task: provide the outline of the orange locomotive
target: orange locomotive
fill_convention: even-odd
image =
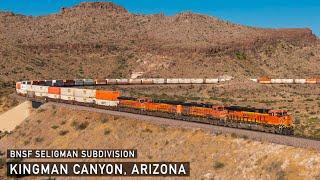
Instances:
[[[276,133],[281,134],[292,135],[293,133],[292,118],[283,110],[278,110],[260,109],[236,106],[231,106],[227,107],[221,106],[215,106],[211,104],[195,103],[188,103],[176,101],[160,100],[153,100],[149,98],[141,98],[141,99],[129,97],[119,97],[119,110],[135,113],[164,117],[182,120],[198,122],[240,128]]]

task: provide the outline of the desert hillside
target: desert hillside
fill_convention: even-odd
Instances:
[[[129,77],[134,72],[144,72],[144,77],[212,77],[226,74],[237,77],[252,77],[265,75],[286,77],[313,76],[319,75],[319,66],[320,48],[318,40],[309,29],[266,29],[249,27],[235,24],[212,17],[193,13],[182,13],[172,16],[165,16],[161,14],[149,15],[132,14],[120,6],[110,3],[82,3],[75,7],[62,9],[58,14],[36,17],[19,15],[8,12],[0,12],[0,52],[1,82],[11,82],[20,79],[33,79],[48,78],[46,79],[93,77]]]
[[[71,148],[123,148],[133,148],[138,150],[138,161],[191,161],[191,177],[195,179],[203,178],[226,179],[233,179],[237,178],[246,179],[290,179],[294,178],[309,179],[315,179],[320,177],[320,154],[311,150],[302,149],[267,143],[257,142],[244,138],[227,135],[211,134],[208,132],[197,129],[186,129],[175,127],[171,127],[128,118],[97,113],[89,113],[85,111],[77,111],[54,106],[48,104],[34,112],[28,119],[15,129],[13,133],[6,136],[0,140],[0,148],[2,152],[7,148]],[[4,169],[1,170],[3,177]]]

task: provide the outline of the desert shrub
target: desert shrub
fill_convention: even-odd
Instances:
[[[25,144],[23,145],[28,145],[30,142],[31,141],[27,140],[23,142]]]
[[[236,138],[238,137],[235,133],[231,133],[231,137]]]
[[[79,123],[75,121],[74,122],[73,120],[72,125],[75,130],[82,130],[86,129],[89,124],[88,122],[83,122]]]
[[[39,143],[43,141],[44,139],[41,137],[36,137],[35,140],[35,142]]]
[[[104,130],[104,135],[109,135],[111,132],[111,130],[107,128],[107,129]]]
[[[106,117],[104,117],[100,119],[100,122],[103,124],[109,121],[108,120]]]
[[[56,125],[51,126],[52,129],[56,129],[60,126]]]
[[[243,52],[241,52],[239,51],[235,53],[237,59],[240,60],[245,60],[247,58],[245,53]]]
[[[216,169],[220,169],[224,167],[225,166],[224,163],[220,162],[221,161],[217,161],[213,163],[213,168]]]
[[[3,157],[1,157],[0,160],[0,167],[3,167],[5,165],[6,161],[7,160]]]
[[[146,128],[142,131],[148,133],[152,133],[152,130],[148,128]]]
[[[63,136],[69,133],[69,131],[67,130],[61,130],[60,132],[59,130],[59,135],[62,136]]]
[[[62,120],[60,124],[61,125],[62,125],[66,124],[66,120]]]
[[[37,112],[42,112],[47,111],[45,109],[41,108],[37,110],[39,111]]]

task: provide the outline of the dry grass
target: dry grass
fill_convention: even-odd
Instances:
[[[90,113],[90,117],[86,111],[78,111],[57,107],[57,114],[53,116],[51,107],[47,106],[48,110],[41,112],[35,111],[28,121],[23,123],[12,134],[8,135],[0,140],[0,148],[2,152],[7,148],[81,148],[132,148],[137,149],[139,154],[137,161],[191,161],[191,177],[198,179],[204,177],[213,176],[217,179],[231,179],[240,178],[247,179],[304,178],[308,179],[317,177],[320,173],[320,154],[309,150],[302,149],[267,143],[256,142],[243,138],[233,137],[230,135],[212,135],[199,129],[186,129],[157,125],[141,121],[119,117],[115,118],[106,114]],[[90,122],[87,128],[80,131],[75,129],[71,124],[75,119],[80,123]],[[50,128],[54,125],[59,124],[63,119],[67,122],[56,129]],[[36,123],[38,119],[46,119],[40,124]],[[101,119],[108,119],[106,123],[101,123]],[[30,138],[34,140],[29,141]]]

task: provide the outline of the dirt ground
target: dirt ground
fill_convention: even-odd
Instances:
[[[191,165],[191,178],[196,179],[240,179],[316,179],[320,177],[320,153],[315,151],[268,143],[255,142],[245,138],[240,138],[229,135],[212,134],[198,129],[187,129],[154,124],[147,122],[122,117],[96,113],[89,113],[82,111],[71,110],[54,106],[43,109],[37,110],[10,134],[4,137],[0,141],[0,148],[3,153],[8,148],[48,148],[50,149],[59,148],[132,148],[138,150],[138,157],[137,161],[190,161]]]

